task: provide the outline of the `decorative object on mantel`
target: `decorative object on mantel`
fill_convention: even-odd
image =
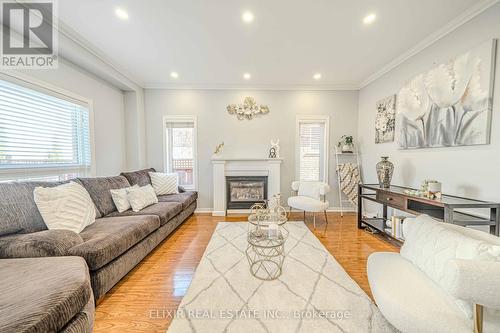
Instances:
[[[495,60],[496,39],[485,43],[472,50],[417,76],[405,85],[399,92],[397,100],[398,138],[398,144],[401,149],[478,145],[490,143],[491,121]]]
[[[278,139],[275,141],[271,139],[270,143],[269,158],[279,158],[280,145],[279,144],[279,139]]]
[[[218,144],[215,149],[213,155],[213,157],[216,157],[221,156],[222,152],[223,152],[224,142],[223,142],[219,144]]]
[[[338,144],[339,149],[341,149],[342,153],[353,153],[354,148],[353,141],[353,136],[349,135],[343,135],[339,141]]]
[[[267,105],[257,105],[253,97],[245,97],[243,104],[232,104],[227,106],[227,111],[231,114],[235,114],[239,120],[247,119],[250,120],[259,115],[269,113],[269,109]]]
[[[376,104],[377,112],[375,120],[375,134],[376,132],[375,141],[376,144],[390,142],[394,142],[395,119],[396,95],[392,95],[388,97],[378,101]]]
[[[394,167],[393,163],[389,161],[389,157],[385,156],[383,156],[382,158],[381,156],[381,161],[376,164],[377,177],[378,177],[380,187],[383,188],[389,188],[393,174]]]

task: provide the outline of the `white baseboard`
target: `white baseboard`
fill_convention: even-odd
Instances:
[[[214,212],[212,208],[197,208],[194,213],[212,213],[213,216],[226,216],[226,212],[224,211],[215,211]],[[229,210],[228,209],[227,214],[247,214],[251,211],[248,209],[235,209],[233,210]],[[343,212],[349,212],[347,213],[357,212],[357,208],[355,207],[348,207],[343,209]],[[341,212],[341,211],[340,207],[329,207],[326,212]],[[289,208],[290,207],[285,207],[288,212]],[[293,212],[298,212],[298,210],[294,210]]]

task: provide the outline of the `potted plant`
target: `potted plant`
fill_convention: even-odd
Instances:
[[[353,143],[353,136],[351,135],[343,135],[338,143],[338,146],[342,153],[353,153],[354,148]]]

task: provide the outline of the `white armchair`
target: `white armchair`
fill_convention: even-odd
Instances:
[[[301,181],[294,181],[292,184],[292,196],[288,198],[288,206],[290,207],[289,214],[295,209],[304,211],[304,221],[305,223],[306,212],[313,212],[313,223],[315,229],[316,227],[316,217],[315,213],[320,212],[324,212],[325,222],[325,232],[328,224],[328,221],[326,211],[329,206],[329,203],[326,199],[326,195],[330,190],[329,185],[323,182]]]

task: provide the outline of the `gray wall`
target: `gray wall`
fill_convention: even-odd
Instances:
[[[290,185],[295,177],[295,129],[296,115],[303,114],[330,115],[329,183],[333,187],[329,199],[331,207],[338,206],[335,169],[335,160],[333,152],[334,145],[343,134],[352,134],[356,136],[357,129],[358,91],[249,91],[213,90],[146,90],[145,99],[148,165],[163,170],[162,117],[166,115],[196,115],[198,119],[198,179],[199,201],[198,206],[202,209],[211,209],[213,205],[212,198],[212,167],[210,159],[215,146],[220,142],[225,141],[224,153],[231,156],[246,157],[267,157],[270,139],[280,138],[281,156],[284,160],[281,170],[281,192],[285,200],[290,195]],[[267,104],[270,108],[270,114],[251,120],[238,121],[236,117],[227,113],[226,106],[232,103],[241,103],[245,96],[253,96],[259,104]]]
[[[404,151],[397,149],[396,143],[374,144],[374,134],[375,104],[377,100],[398,92],[405,82],[416,75],[433,67],[433,65],[447,60],[493,38],[500,38],[500,5],[497,4],[418,54],[361,90],[359,94],[359,124],[358,129],[361,145],[364,175],[365,181],[376,182],[375,165],[383,155],[388,155],[395,165],[394,183],[409,186],[419,186],[422,179],[437,179],[443,183],[443,191],[447,193],[484,199],[500,201],[500,179],[499,175],[500,155],[500,79],[499,74],[500,56],[497,56],[496,85],[494,94],[491,145],[413,150]]]

